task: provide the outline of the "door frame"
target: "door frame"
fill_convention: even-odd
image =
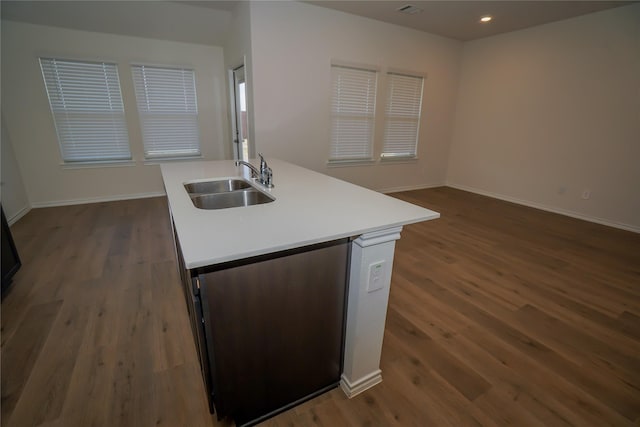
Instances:
[[[247,108],[247,121],[249,121],[249,115],[248,88],[249,84],[248,83],[246,61],[246,57],[243,57],[243,63],[228,69],[229,93],[229,104],[231,123],[231,145],[234,160],[242,160],[240,151],[239,130],[239,120],[237,112],[238,111],[236,91],[236,81],[235,72],[243,67],[245,88],[245,101]],[[251,156],[252,148],[250,133],[250,126],[247,125],[246,137],[248,145],[249,157]]]

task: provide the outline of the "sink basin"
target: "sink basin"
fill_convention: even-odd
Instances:
[[[275,199],[255,189],[254,188],[241,190],[224,192],[213,194],[206,194],[192,195],[191,200],[196,208],[205,209],[223,209],[237,207],[243,207],[273,202]]]
[[[272,202],[275,199],[254,187],[249,181],[238,178],[227,178],[218,180],[194,182],[184,184],[185,189],[189,195],[195,207],[201,209],[223,209],[237,207],[243,207]]]
[[[252,188],[250,183],[242,179],[235,179],[232,178],[220,180],[197,182],[184,184],[185,189],[190,195],[203,194],[212,194],[223,193]]]

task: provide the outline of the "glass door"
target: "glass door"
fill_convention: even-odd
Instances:
[[[236,160],[243,160],[247,161],[249,157],[248,138],[248,116],[246,94],[245,70],[244,65],[233,70],[233,81],[234,93],[233,106],[234,111],[233,130],[234,156]]]

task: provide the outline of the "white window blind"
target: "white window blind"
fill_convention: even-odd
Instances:
[[[40,58],[40,63],[59,142],[64,162],[84,162],[130,160],[131,156],[117,68],[115,64],[100,62],[87,62],[45,58]]]
[[[371,159],[374,123],[377,75],[377,71],[333,65],[331,69],[332,75],[332,99],[331,110],[332,114],[331,133],[331,145],[330,160],[354,160]]]
[[[144,144],[145,158],[149,159],[158,158],[200,156],[200,148],[197,104],[194,71],[187,69],[166,68],[137,65],[132,68],[137,103],[141,124]]]
[[[385,127],[382,158],[404,157],[415,157],[417,148],[419,126],[421,111],[423,83],[423,77],[412,76],[392,73],[388,73],[388,80],[387,85],[388,89],[385,113]]]

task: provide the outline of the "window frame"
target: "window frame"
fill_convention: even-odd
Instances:
[[[404,161],[417,159],[420,131],[424,102],[424,87],[427,76],[421,73],[389,69],[386,73],[386,89],[384,115],[384,126],[382,142],[382,150],[380,156],[381,161]],[[417,101],[417,116],[411,117],[406,113],[414,107],[416,99],[403,101],[414,102],[414,105],[404,105],[400,106],[400,110],[404,110],[404,115],[398,113],[397,109],[392,111],[394,99],[399,98],[394,95],[394,90],[397,86],[394,81],[394,77],[401,78],[420,79],[419,98]],[[410,123],[415,124],[415,130],[413,148],[412,152],[395,152],[388,146],[390,134],[394,130],[390,127],[401,123]]]
[[[161,162],[175,160],[193,160],[202,158],[202,149],[197,92],[196,75],[195,67],[176,65],[140,63],[131,63],[130,68],[142,139],[144,164],[155,164]],[[188,106],[183,105],[188,112],[175,110],[153,111],[143,108],[145,104],[148,108],[151,102],[147,88],[142,94],[140,84],[146,82],[148,86],[148,78],[157,78],[158,76],[147,76],[147,70],[160,70],[160,73],[169,73],[173,72],[190,74],[188,85],[190,90],[192,85],[192,93],[188,93],[183,77],[182,95],[185,99],[192,98],[192,103]],[[161,132],[149,121],[159,117],[164,118],[159,121],[166,125],[166,118],[172,116],[176,122],[182,121],[176,117],[191,118],[192,128],[178,128],[172,132],[180,132],[182,137],[187,130],[192,139],[193,144],[184,144],[184,147],[192,147],[184,150],[166,148],[164,155],[158,147],[166,144],[154,142],[152,138],[157,137]],[[166,97],[168,92],[164,92],[162,97]],[[160,106],[157,102],[156,97],[156,107]],[[158,92],[158,86],[154,89]],[[143,81],[138,81],[139,77]]]
[[[331,84],[330,101],[330,144],[328,165],[335,166],[354,164],[360,164],[375,163],[374,152],[374,146],[376,126],[376,112],[379,80],[379,69],[374,66],[333,61],[330,65]],[[358,71],[363,73],[363,81],[359,84],[364,84],[364,73],[369,74],[366,84],[368,93],[363,97],[365,108],[361,111],[350,111],[349,106],[345,106],[346,112],[336,112],[336,108],[353,101],[353,99],[336,99],[337,84],[336,75],[341,68],[345,74],[351,74],[352,79]],[[366,144],[357,148],[364,149],[361,156],[335,155],[337,151],[344,150],[336,140],[338,131],[336,122],[341,119],[345,120],[343,129],[348,133],[354,131],[353,124],[358,128],[357,121],[363,121],[367,129]],[[353,140],[350,144],[348,140],[344,145],[350,145],[355,146]]]
[[[133,160],[125,111],[118,62],[89,59],[69,58],[53,55],[38,56],[38,61],[58,143],[62,164],[66,168],[101,166],[133,165]],[[99,150],[90,147],[98,142],[104,147],[104,140],[99,142],[99,138],[104,137],[105,125],[110,122],[114,138],[100,155]],[[86,97],[78,95],[83,91],[101,95],[102,100],[97,96],[92,100],[93,104],[88,104]],[[72,81],[68,78],[79,71],[87,72],[82,79]],[[105,91],[97,92],[101,85],[100,78],[104,79]],[[91,66],[102,66],[102,73],[90,69]],[[84,147],[85,152],[94,153],[81,156]],[[82,104],[90,108],[77,109]],[[96,86],[91,87],[92,76]],[[104,152],[120,154],[110,156]],[[104,108],[105,104],[109,105],[108,109]],[[86,70],[81,69],[88,65]],[[82,102],[77,102],[82,97]],[[66,79],[64,85],[62,79]]]

